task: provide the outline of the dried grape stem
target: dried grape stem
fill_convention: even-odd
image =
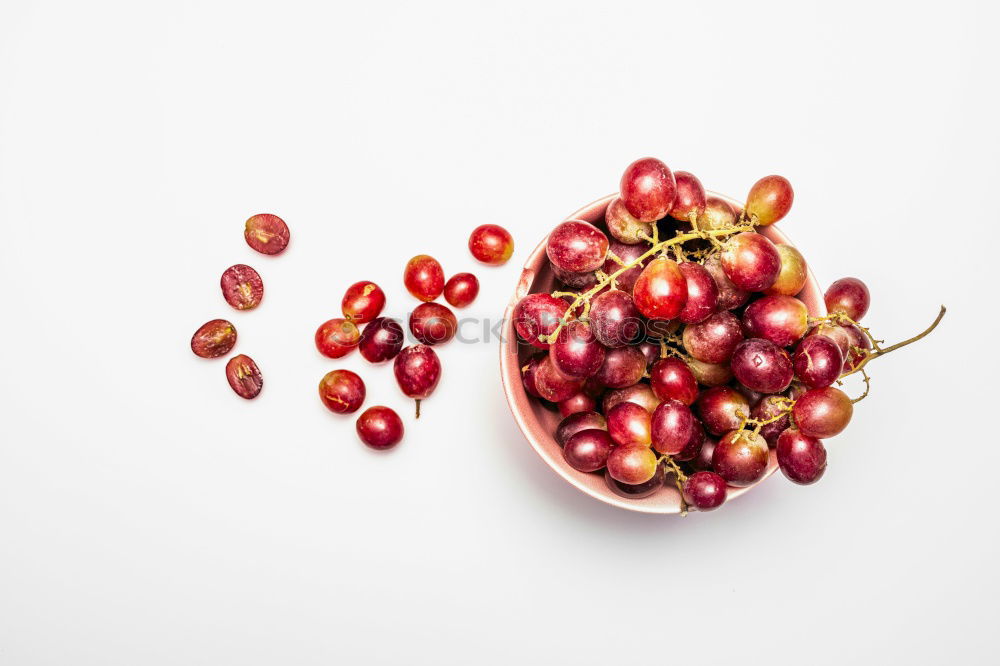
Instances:
[[[675,484],[680,496],[680,515],[685,516],[688,512],[688,506],[684,498],[683,487],[688,478],[684,473],[677,463],[673,460],[671,456],[664,454],[657,460],[658,464],[662,463],[671,468],[675,478]]]
[[[841,379],[848,376],[862,371],[869,361],[911,344],[925,337],[933,331],[938,325],[946,313],[946,307],[942,305],[937,316],[930,326],[917,335],[886,348],[878,348],[872,351],[852,370],[840,375]]]

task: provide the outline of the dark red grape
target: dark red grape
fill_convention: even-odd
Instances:
[[[645,237],[652,237],[652,224],[648,222],[642,222],[630,214],[619,197],[612,201],[605,214],[605,221],[611,236],[622,244],[635,245],[643,242]]]
[[[807,265],[803,256],[796,248],[788,245],[778,244],[776,248],[779,254],[781,267],[774,283],[764,292],[771,295],[778,295],[795,296],[803,289],[808,277]]]
[[[553,272],[560,283],[567,287],[578,290],[586,291],[597,284],[598,278],[594,272],[573,272],[563,270],[553,265],[550,265]]]
[[[696,456],[691,462],[692,467],[700,471],[711,470],[712,460],[714,454],[714,450],[717,444],[717,440],[706,436],[700,450]]]
[[[444,286],[444,273],[439,261],[427,255],[418,255],[410,259],[404,270],[404,284],[411,295],[420,300],[427,302],[435,300],[442,293]]]
[[[788,180],[781,176],[771,175],[760,179],[753,185],[747,198],[746,207],[747,214],[752,219],[756,218],[756,223],[762,226],[767,226],[780,220],[788,213],[792,205],[794,196],[793,190]]]
[[[637,383],[626,387],[608,390],[603,397],[602,408],[605,414],[609,413],[612,408],[618,404],[624,402],[635,403],[651,413],[662,401],[656,397],[648,384]]]
[[[808,310],[804,303],[797,298],[781,295],[764,296],[750,304],[744,312],[743,323],[747,337],[765,338],[780,347],[786,347],[794,344],[802,338],[808,329]]]
[[[568,304],[563,300],[546,293],[534,293],[526,296],[518,302],[512,313],[515,329],[519,337],[533,346],[544,349],[549,348],[549,344],[539,340],[539,336],[546,336],[554,332],[562,318],[566,315]]]
[[[849,397],[842,391],[832,386],[823,388],[811,389],[798,398],[793,409],[793,418],[799,429],[808,436],[824,439],[837,435],[846,428],[853,414],[853,405]]]
[[[694,426],[691,437],[680,452],[672,456],[674,460],[681,462],[691,461],[698,457],[704,444],[706,441],[706,437],[704,429],[701,423],[698,419],[694,419]]]
[[[768,463],[769,451],[767,444],[763,437],[748,430],[730,432],[721,437],[713,452],[712,467],[729,485],[740,486],[748,486],[760,480],[766,472]]]
[[[722,311],[735,309],[743,305],[749,299],[750,293],[736,286],[725,273],[719,255],[713,255],[707,259],[703,265],[713,278],[718,289],[717,310]]]
[[[485,224],[474,229],[469,238],[468,246],[471,253],[477,260],[490,265],[501,265],[507,262],[512,255],[514,248],[514,243],[511,234],[501,226],[493,224]]]
[[[609,245],[608,237],[593,225],[587,222],[576,220],[560,223],[549,235],[546,248],[548,258],[554,266],[565,271],[576,272],[587,272],[599,269],[605,262]]]
[[[610,349],[606,352],[604,361],[596,376],[597,380],[610,388],[623,388],[636,383],[642,378],[646,368],[645,357],[637,347],[629,346],[614,349]]]
[[[828,338],[837,344],[845,360],[849,354],[853,339],[852,336],[843,326],[829,322],[822,322],[808,332],[807,337],[816,336],[822,336]]]
[[[457,331],[457,320],[455,315],[448,307],[438,303],[430,302],[418,305],[409,316],[409,328],[414,337],[422,343],[430,345],[440,344],[450,341]]]
[[[286,224],[280,217],[270,214],[260,214],[250,217],[245,223],[245,240],[251,248],[263,254],[272,255],[280,253],[287,247],[290,237],[290,233]]]
[[[770,420],[780,414],[784,414],[775,421],[762,426],[760,432],[767,442],[769,447],[774,448],[778,437],[789,425],[789,415],[784,403],[779,396],[765,396],[751,411],[751,417],[761,422]]]
[[[431,347],[421,344],[405,347],[395,358],[393,368],[395,377],[400,388],[405,395],[416,400],[416,417],[419,418],[421,400],[426,398],[432,393],[441,377],[441,366],[439,358]]]
[[[718,287],[714,279],[705,267],[700,264],[692,262],[682,262],[679,267],[685,278],[687,290],[687,298],[685,306],[679,313],[678,318],[681,322],[688,324],[700,322],[704,320],[717,310],[719,293]]]
[[[370,281],[360,281],[352,285],[347,289],[342,301],[342,310],[345,317],[357,324],[369,322],[376,318],[382,310],[385,304],[385,294],[376,284]]]
[[[734,389],[726,386],[717,386],[705,390],[699,397],[696,404],[702,423],[709,433],[717,436],[740,426],[744,416],[750,416],[749,404],[744,396]]]
[[[695,429],[696,423],[694,416],[689,407],[676,400],[668,399],[661,403],[653,413],[651,422],[652,428],[652,445],[657,451],[671,455],[676,455],[684,450],[696,433]]]
[[[827,461],[827,455],[824,445],[819,439],[805,435],[799,430],[792,428],[788,428],[779,436],[776,447],[777,459],[780,469],[787,478],[795,483],[805,485],[814,483],[820,479],[825,472]]]
[[[684,346],[688,353],[696,359],[705,363],[723,363],[730,359],[736,347],[744,338],[741,325],[737,317],[728,311],[724,311],[713,314],[702,322],[685,326],[682,338]]]
[[[235,327],[229,321],[221,319],[214,319],[203,324],[194,334],[191,340],[191,348],[194,354],[203,358],[214,358],[228,354],[236,344],[237,334]]]
[[[389,407],[381,406],[373,406],[362,413],[356,421],[356,430],[359,437],[364,444],[372,449],[383,450],[395,447],[402,439],[404,432],[403,424],[397,413]]]
[[[656,472],[658,462],[656,456],[648,446],[636,445],[614,447],[607,459],[608,472],[614,480],[630,485],[642,484],[652,479]]]
[[[762,235],[754,232],[742,232],[731,237],[724,243],[720,258],[725,274],[737,288],[748,291],[762,291],[772,286],[780,272],[781,264],[780,255],[772,242]]]
[[[831,385],[838,378],[842,371],[844,363],[844,358],[837,344],[832,340],[826,337],[818,335],[810,335],[802,340],[797,347],[793,357],[793,365],[796,376],[810,388],[819,388]]]
[[[620,186],[621,199],[629,213],[643,222],[653,222],[666,216],[673,206],[676,193],[675,179],[669,168],[660,160],[653,158],[642,158],[634,162],[627,167],[621,179]]]
[[[645,408],[632,402],[620,402],[608,411],[606,415],[608,433],[617,445],[638,445],[649,446],[651,434],[651,415]]]
[[[848,372],[857,368],[860,364],[867,356],[867,352],[872,348],[872,344],[868,336],[857,326],[852,323],[842,327],[849,338],[850,347],[845,359],[843,371]]]
[[[264,290],[262,279],[256,270],[247,265],[238,264],[226,269],[221,278],[221,287],[225,301],[237,310],[249,310],[258,306],[263,298]]]
[[[352,351],[358,346],[360,339],[360,332],[354,322],[343,318],[334,318],[325,322],[317,329],[314,338],[317,349],[323,355],[334,359],[343,357]]]
[[[541,398],[557,403],[572,397],[582,389],[583,379],[568,378],[556,369],[550,354],[542,360],[535,370],[533,377],[535,387]]]
[[[539,393],[535,384],[535,377],[538,367],[547,356],[545,353],[539,353],[530,358],[526,364],[521,369],[522,383],[527,393],[533,397],[542,398]]]
[[[861,320],[868,310],[870,305],[870,293],[864,282],[857,278],[847,277],[838,280],[831,284],[824,296],[826,307],[829,313],[842,313],[856,322]]]
[[[657,342],[650,340],[646,340],[639,343],[638,347],[645,357],[648,365],[652,364],[659,359],[661,350],[660,346]]]
[[[358,347],[363,358],[370,362],[375,363],[391,360],[399,353],[403,346],[405,338],[403,329],[397,321],[390,318],[378,317],[366,325],[360,335]]]
[[[356,411],[364,401],[366,394],[366,387],[361,378],[354,372],[344,369],[330,371],[324,376],[319,384],[319,395],[324,405],[333,412],[342,414]]]
[[[689,406],[693,404],[698,396],[698,387],[696,379],[693,373],[686,363],[676,358],[664,358],[655,362],[650,371],[650,387],[657,398],[661,400],[673,399]]]
[[[751,389],[742,384],[737,381],[733,383],[732,387],[742,394],[746,398],[751,409],[760,402],[764,395],[763,393]]]
[[[688,298],[686,278],[677,263],[670,259],[661,256],[649,262],[643,270],[634,284],[632,292],[636,308],[646,317],[667,320],[677,318],[684,308]]]
[[[443,288],[443,293],[446,301],[454,307],[461,308],[466,307],[472,303],[478,295],[480,286],[477,278],[472,273],[458,273],[448,279]]]
[[[785,390],[791,383],[794,374],[792,363],[788,353],[770,341],[759,338],[753,338],[742,341],[736,348],[730,363],[737,381],[750,389],[765,394],[778,393]]]
[[[691,173],[684,171],[674,171],[676,193],[672,208],[670,210],[669,215],[677,220],[689,221],[692,212],[697,218],[704,214],[706,207],[706,192],[699,179]]]
[[[240,354],[232,358],[227,362],[226,369],[227,380],[236,394],[245,399],[252,399],[259,395],[263,384],[261,372],[255,362],[248,356]]]
[[[683,489],[684,500],[689,505],[701,511],[710,511],[716,509],[725,502],[727,495],[726,481],[719,475],[710,471],[700,471],[690,476],[685,483]]]
[[[660,462],[657,466],[653,476],[647,481],[643,483],[634,485],[626,484],[616,480],[611,475],[609,470],[606,470],[604,476],[607,487],[619,496],[631,499],[638,499],[650,496],[654,494],[663,487],[666,477],[666,465]]]
[[[613,452],[614,444],[607,431],[600,429],[589,429],[577,432],[568,439],[562,449],[564,458],[568,464],[576,470],[582,472],[592,472],[602,469],[608,463],[609,455]]]
[[[575,413],[595,411],[596,406],[596,402],[595,398],[581,391],[570,397],[558,403],[558,409],[561,416],[565,417]]]
[[[627,245],[613,240],[610,244],[609,254],[613,254],[626,264],[634,263],[649,248],[638,245]],[[646,262],[639,262],[616,277],[617,287],[628,294],[632,294],[635,283],[641,273]],[[621,265],[609,257],[601,269],[609,275],[620,269]]]
[[[555,440],[561,447],[575,434],[583,430],[594,429],[598,429],[607,430],[607,425],[605,417],[595,411],[577,412],[565,417],[558,425],[555,434]]]
[[[618,348],[635,343],[642,336],[643,328],[641,316],[633,301],[632,297],[620,290],[611,290],[598,296],[592,300],[589,315],[590,325],[599,342],[608,348]]]
[[[551,345],[550,355],[557,369],[567,377],[576,378],[585,378],[594,375],[602,365],[605,355],[605,348],[598,341],[589,324],[583,321],[572,321],[561,329],[555,342]]]

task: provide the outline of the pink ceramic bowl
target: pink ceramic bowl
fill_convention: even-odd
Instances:
[[[551,411],[542,405],[540,401],[528,395],[522,385],[520,369],[536,349],[520,342],[513,328],[512,311],[517,302],[527,294],[540,291],[551,292],[556,284],[546,255],[545,237],[528,258],[514,294],[505,312],[504,339],[500,352],[501,375],[506,396],[516,422],[529,442],[545,463],[567,482],[592,497],[621,508],[645,513],[678,514],[681,509],[680,496],[675,486],[669,482],[653,495],[643,498],[626,498],[618,495],[607,487],[602,473],[587,474],[576,471],[565,462],[561,449],[554,438],[554,432],[561,418],[557,411]],[[798,296],[807,306],[811,316],[821,316],[826,313],[821,289],[810,270],[806,286]],[[584,220],[602,227],[606,208],[617,195],[609,195],[575,212],[566,219]],[[776,243],[792,245],[788,238],[773,225],[761,229],[761,233]],[[738,488],[730,487],[727,502],[743,494],[755,486]],[[760,483],[767,479],[778,467],[773,449],[767,471]],[[739,210],[742,204],[721,195],[715,194],[730,202]]]

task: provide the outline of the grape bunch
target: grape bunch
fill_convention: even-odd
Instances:
[[[855,277],[835,281],[825,293],[826,316],[812,316],[799,296],[808,280],[805,257],[792,246],[774,243],[758,231],[786,217],[795,197],[788,179],[773,174],[754,183],[742,208],[706,192],[696,175],[671,169],[657,158],[642,158],[629,165],[621,178],[619,195],[606,207],[603,228],[577,219],[561,223],[550,232],[545,249],[549,263],[561,287],[551,293],[530,293],[512,310],[516,336],[536,350],[520,368],[525,392],[557,409],[563,418],[554,434],[567,463],[580,473],[603,473],[609,488],[620,496],[636,498],[653,495],[672,479],[682,497],[682,509],[713,510],[725,502],[729,488],[753,485],[766,475],[772,448],[783,475],[797,484],[813,484],[825,474],[827,457],[824,441],[841,433],[852,419],[854,404],[869,394],[868,362],[928,335],[945,313],[943,306],[932,326],[912,339],[887,347],[860,323],[871,304],[868,287]],[[845,379],[854,374],[862,379],[864,391],[853,399],[843,389]]]

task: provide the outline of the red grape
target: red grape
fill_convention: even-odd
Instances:
[[[788,180],[781,176],[771,175],[760,179],[753,185],[747,198],[746,207],[747,214],[761,226],[767,226],[780,220],[786,215],[792,206],[794,195],[791,185]]]
[[[684,346],[688,353],[696,359],[706,363],[723,363],[730,359],[736,347],[743,338],[742,328],[738,319],[731,313],[726,311],[713,314],[702,322],[686,326],[682,337]]]
[[[420,410],[420,401],[428,397],[434,390],[441,376],[441,365],[437,355],[431,347],[421,344],[417,344],[403,349],[395,358],[393,368],[395,377],[400,388],[405,395],[416,400],[416,417],[419,418]]]
[[[409,293],[419,300],[427,302],[435,300],[442,293],[444,286],[444,274],[440,263],[435,259],[427,255],[417,255],[409,260],[404,270],[404,283]]]
[[[522,383],[527,393],[534,397],[541,398],[535,383],[535,378],[537,370],[542,361],[548,356],[543,353],[539,353],[530,358],[526,364],[521,369]]]
[[[597,284],[598,279],[595,273],[586,271],[580,272],[565,271],[555,266],[550,264],[552,270],[559,282],[572,289],[587,290]]]
[[[651,439],[651,415],[644,407],[631,402],[620,402],[608,411],[606,416],[608,433],[617,445],[638,445],[649,446]]]
[[[583,379],[568,378],[561,373],[553,363],[551,354],[542,360],[535,370],[533,378],[536,389],[543,399],[558,403],[571,397],[579,392],[583,385]]]
[[[290,237],[290,233],[286,224],[280,217],[270,214],[260,214],[250,217],[245,223],[245,240],[251,248],[263,254],[272,255],[280,253],[287,247]]]
[[[702,445],[700,450],[696,456],[691,462],[692,467],[700,471],[711,470],[712,460],[714,454],[714,450],[717,445],[717,440],[712,438],[706,437]]]
[[[646,340],[639,343],[638,347],[642,352],[646,359],[647,365],[649,365],[660,359],[660,353],[661,351],[660,346],[656,341]]]
[[[856,278],[849,277],[839,279],[830,285],[825,294],[824,299],[828,313],[842,313],[856,322],[860,321],[867,312],[870,305],[870,293],[864,282]]]
[[[248,356],[242,354],[233,357],[227,362],[226,369],[227,380],[236,394],[245,399],[252,399],[258,396],[263,386],[262,376],[256,363]]]
[[[705,390],[699,397],[696,404],[701,420],[708,432],[714,435],[719,435],[739,427],[744,417],[750,415],[750,407],[746,398],[734,389],[726,386],[717,386]]]
[[[768,340],[757,338],[743,340],[737,347],[731,360],[731,366],[737,380],[746,387],[754,391],[765,394],[771,394],[783,391],[790,385],[794,374],[791,360],[787,352]]]
[[[598,296],[592,300],[589,315],[590,325],[599,342],[606,347],[617,348],[632,344],[641,337],[643,327],[640,314],[631,297],[621,290],[611,290]]]
[[[808,332],[807,337],[816,336],[823,336],[835,342],[846,360],[849,351],[853,341],[853,337],[845,328],[840,325],[829,322],[822,322]]]
[[[652,223],[640,221],[630,214],[619,196],[611,202],[605,214],[605,221],[611,236],[622,244],[632,245],[641,243],[645,240],[642,236],[651,237],[652,233]]]
[[[247,265],[238,264],[226,269],[221,278],[221,287],[225,301],[237,310],[249,310],[258,306],[263,298],[264,290],[262,279],[256,270]]]
[[[614,444],[607,431],[600,429],[589,429],[577,432],[568,439],[563,447],[563,456],[567,463],[576,470],[582,472],[592,472],[602,469],[608,462],[609,456],[614,448]]]
[[[345,356],[357,347],[360,339],[360,333],[354,322],[341,318],[334,318],[323,323],[317,330],[314,337],[317,349],[325,356],[336,359]]]
[[[353,284],[347,289],[342,301],[342,309],[344,316],[357,324],[370,322],[380,314],[385,304],[385,293],[372,281],[361,281]]]
[[[781,264],[780,256],[774,244],[761,234],[750,232],[742,232],[731,237],[724,243],[720,258],[725,274],[737,288],[748,291],[762,291],[772,286],[780,272]]]
[[[729,279],[724,270],[719,255],[713,255],[707,259],[703,265],[713,278],[716,283],[718,292],[717,307],[719,311],[731,310],[739,307],[746,303],[750,295],[748,291],[739,288]]]
[[[403,423],[397,413],[389,407],[381,406],[373,406],[362,413],[356,421],[356,430],[359,437],[364,444],[373,449],[384,450],[394,448],[401,440],[404,433]]]
[[[687,299],[684,307],[678,315],[680,321],[687,324],[695,323],[703,321],[715,311],[718,305],[719,289],[711,273],[703,265],[692,262],[682,262],[679,267],[685,278],[686,282]]]
[[[655,396],[661,400],[673,399],[689,406],[693,404],[698,396],[698,387],[696,379],[693,373],[686,363],[676,358],[664,358],[655,362],[650,371],[650,386]]]
[[[793,408],[793,418],[798,427],[804,434],[821,439],[832,437],[843,431],[849,423],[853,413],[853,405],[849,397],[842,391],[833,387],[810,389],[798,398]]]
[[[691,461],[699,456],[702,448],[706,441],[706,437],[704,429],[701,423],[698,419],[694,419],[694,426],[692,430],[692,435],[681,451],[672,456],[674,460],[682,462]]]
[[[558,409],[561,416],[566,417],[575,413],[586,412],[593,412],[596,408],[596,402],[595,398],[587,394],[581,390],[581,391],[570,397],[558,403]]]
[[[607,430],[607,425],[605,417],[595,411],[589,411],[585,412],[578,412],[565,417],[559,424],[555,433],[555,438],[558,444],[562,446],[575,434],[583,430],[592,429],[598,429]]]
[[[648,263],[639,276],[633,287],[633,299],[638,310],[648,318],[674,319],[681,313],[688,299],[686,278],[677,263],[670,259],[662,256]]]
[[[549,343],[540,341],[538,336],[546,336],[553,333],[568,310],[568,304],[563,300],[546,293],[534,293],[526,296],[518,302],[512,313],[515,329],[519,337],[536,347],[544,349],[549,348]]]
[[[767,444],[763,437],[750,431],[732,431],[723,435],[714,449],[712,463],[713,468],[729,485],[740,486],[748,486],[760,480],[765,475],[768,463],[769,451]]]
[[[623,388],[636,383],[642,378],[646,368],[645,357],[637,347],[629,346],[607,350],[604,361],[595,376],[601,383],[610,388]]]
[[[706,197],[706,204],[704,213],[698,218],[698,225],[701,230],[716,230],[730,228],[736,225],[736,214],[733,206],[726,201],[716,196],[710,195]]]
[[[690,476],[684,484],[683,491],[685,502],[701,511],[709,511],[717,508],[725,502],[727,495],[727,488],[725,480],[719,475],[710,471],[700,471]]]
[[[637,245],[627,245],[613,240],[609,247],[609,254],[613,254],[626,264],[634,263],[648,248]],[[634,286],[646,262],[639,262],[627,269],[615,278],[617,287],[628,294],[632,294]],[[602,270],[609,275],[619,270],[622,266],[609,257],[603,265]],[[593,276],[593,272],[587,274]],[[596,285],[596,275],[594,279]]]
[[[751,303],[746,309],[743,318],[744,329],[747,336],[767,339],[780,347],[787,347],[799,341],[805,334],[808,329],[808,309],[802,301],[794,297],[782,295],[765,296]]]
[[[395,319],[378,317],[365,326],[360,335],[358,347],[363,358],[372,363],[377,363],[393,359],[401,350],[405,339],[404,332],[401,326]]]
[[[551,345],[550,355],[557,369],[566,376],[572,378],[585,378],[594,375],[602,365],[605,355],[605,349],[598,341],[589,324],[583,321],[572,321],[561,329],[556,341]]]
[[[663,402],[657,407],[652,416],[652,446],[658,451],[672,456],[682,452],[696,433],[695,429],[696,423],[693,414],[688,406],[676,400],[668,399]]]
[[[660,462],[657,466],[653,476],[645,482],[638,484],[626,484],[616,480],[611,475],[609,470],[606,470],[604,476],[607,487],[619,496],[631,499],[638,499],[650,496],[663,487],[666,477],[666,465]]]
[[[803,256],[795,247],[778,243],[776,247],[780,258],[780,269],[777,277],[774,282],[764,293],[771,294],[777,294],[789,296],[795,296],[803,289],[808,277],[807,265]]]
[[[793,365],[796,376],[810,388],[819,388],[831,385],[838,378],[842,371],[844,363],[843,356],[839,347],[834,341],[826,337],[818,335],[810,335],[802,340],[797,347],[793,356]]]
[[[858,367],[863,360],[867,357],[867,352],[873,347],[869,338],[857,325],[849,324],[842,327],[849,337],[850,347],[845,359],[843,371],[848,372]]]
[[[203,324],[194,334],[191,340],[191,348],[195,355],[204,358],[215,358],[229,353],[235,345],[237,338],[237,332],[232,323],[222,319],[214,319]]]
[[[626,387],[608,390],[604,395],[602,402],[602,409],[606,415],[613,407],[623,402],[635,403],[651,413],[660,404],[661,400],[655,396],[649,385],[644,383],[637,383]]]
[[[733,378],[733,374],[729,363],[725,362],[717,364],[704,363],[695,359],[688,360],[688,366],[691,370],[697,381],[700,385],[711,387],[725,384]]]
[[[642,484],[652,479],[656,472],[658,462],[656,456],[648,446],[636,445],[614,447],[607,459],[608,472],[613,479],[622,483],[630,485]]]
[[[445,300],[454,307],[461,308],[466,307],[474,301],[479,292],[479,282],[475,275],[468,273],[458,273],[450,278],[445,284],[443,290]]]
[[[787,478],[797,484],[807,485],[818,481],[824,474],[827,462],[827,455],[824,445],[819,439],[805,435],[800,431],[793,428],[788,428],[779,436],[776,447],[777,459],[780,469]]]
[[[588,222],[573,220],[559,224],[549,235],[546,248],[548,258],[553,266],[562,270],[577,273],[597,270],[604,264],[609,246],[609,241],[604,233]]]
[[[634,162],[627,167],[621,179],[620,186],[621,199],[629,213],[643,222],[653,222],[666,216],[673,206],[676,193],[676,185],[674,177],[669,168],[660,160],[653,158],[642,158]]]
[[[762,426],[760,432],[767,442],[769,447],[774,447],[778,437],[789,425],[789,416],[784,403],[779,396],[765,396],[751,411],[751,417],[759,421],[766,421],[783,413],[785,414],[773,422]]]
[[[319,384],[319,394],[322,402],[330,410],[337,413],[350,413],[356,411],[364,401],[366,394],[365,384],[357,374],[349,370],[341,369],[331,371],[324,376]]]
[[[430,302],[418,305],[409,316],[409,327],[411,332],[417,340],[428,345],[442,344],[451,340],[456,333],[458,324],[455,315],[448,307],[438,303]]]
[[[501,265],[507,262],[512,255],[514,248],[514,243],[511,234],[501,226],[493,224],[485,224],[474,229],[469,238],[468,246],[471,253],[477,260],[490,265]]]
[[[689,221],[693,212],[698,219],[706,210],[706,193],[699,179],[691,173],[677,170],[674,174],[676,193],[672,208],[670,210],[669,215],[677,220]]]

